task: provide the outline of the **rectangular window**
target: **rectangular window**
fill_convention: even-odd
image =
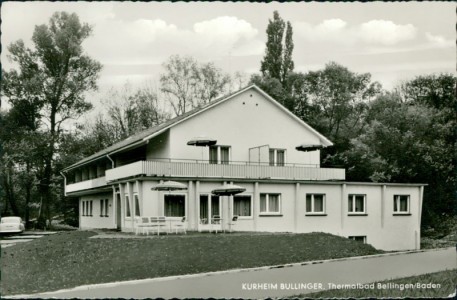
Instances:
[[[364,244],[366,244],[366,236],[348,236],[348,240],[349,239],[359,242],[360,242]]]
[[[141,215],[140,212],[139,198],[137,194],[134,195],[135,207],[135,216],[139,216]]]
[[[270,166],[285,166],[285,150],[283,149],[276,149],[270,148],[269,153],[269,160]]]
[[[108,209],[109,205],[108,201],[110,200],[106,199],[105,200],[105,217],[108,217],[109,215],[109,211]]]
[[[211,218],[212,218],[216,215],[220,215],[220,207],[219,202],[220,204],[219,196],[216,196],[212,195],[211,198]]]
[[[306,213],[309,214],[325,214],[325,194],[306,194]]]
[[[226,146],[222,147],[221,145],[220,150],[220,155],[221,155],[220,159],[220,163],[223,164],[229,164],[229,147]]]
[[[218,154],[218,148],[216,147],[210,147],[209,150],[209,160],[210,164],[217,164],[218,162],[218,157],[217,152]]]
[[[185,195],[174,195],[166,194],[168,195],[164,195],[164,213],[166,217],[184,217],[185,215]]]
[[[274,166],[275,164],[275,151],[274,149],[270,149],[269,152],[269,160],[270,166]]]
[[[352,194],[348,195],[348,213],[353,214],[365,214],[366,212],[366,195],[361,195]]]
[[[209,163],[212,164],[229,164],[230,156],[230,147],[228,146],[211,146],[209,149]]]
[[[233,215],[236,215],[240,217],[252,217],[251,208],[252,202],[251,200],[251,196],[247,195],[235,195],[233,201],[233,207],[234,207],[233,211]]]
[[[82,216],[86,216],[86,210],[85,212],[86,206],[86,201],[82,201]]]
[[[409,207],[410,197],[409,195],[394,195],[394,200],[393,204],[394,208],[394,213],[403,214],[408,214],[410,211]]]
[[[93,212],[92,214],[93,210],[93,201],[92,200],[88,202],[90,202],[90,214],[88,215],[93,216]]]
[[[281,198],[280,194],[260,194],[260,213],[263,214],[279,214],[280,212],[280,200]]]
[[[127,195],[125,195],[125,203],[126,211],[125,209],[126,213],[126,217],[131,217],[130,204],[129,200],[129,196]]]
[[[105,208],[104,201],[106,200],[102,199],[100,201],[100,217],[104,217],[104,206]]]

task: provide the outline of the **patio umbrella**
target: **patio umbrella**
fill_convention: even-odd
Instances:
[[[215,145],[217,142],[217,140],[211,138],[203,137],[197,137],[187,142],[187,145],[196,146],[203,146],[203,147]]]
[[[191,140],[187,142],[187,145],[193,146],[206,147],[215,145],[217,142],[217,140],[215,139],[210,138],[206,137],[196,137]],[[203,148],[202,151],[202,160],[204,160],[203,157]]]
[[[244,192],[246,189],[240,186],[235,185],[231,184],[224,184],[222,187],[212,190],[212,194],[219,196],[230,196]]]
[[[309,144],[302,144],[298,146],[297,145],[296,150],[306,152],[318,150],[324,148],[324,146],[323,145]]]
[[[187,188],[187,186],[181,183],[173,181],[165,181],[161,183],[160,183],[155,186],[152,187],[151,190],[160,191],[167,191],[186,190]]]
[[[243,192],[247,190],[246,189],[240,186],[235,185],[231,184],[224,184],[222,187],[212,190],[212,194],[219,196],[232,196]],[[228,213],[230,219],[230,205],[231,201],[229,201],[228,206]],[[229,228],[230,226],[231,222],[230,224],[229,222]],[[231,228],[228,229],[231,230]]]

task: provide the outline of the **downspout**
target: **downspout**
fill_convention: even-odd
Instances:
[[[114,170],[115,164],[113,160],[109,155],[108,153],[106,156],[109,160],[110,160],[112,164],[112,167]]]
[[[64,178],[64,196],[67,196],[66,190],[67,180],[65,175],[61,170],[60,173]]]

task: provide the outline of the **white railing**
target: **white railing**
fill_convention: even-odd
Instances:
[[[100,187],[108,185],[107,184],[107,182],[106,177],[100,177],[94,179],[86,180],[79,182],[66,185],[65,189],[66,193],[69,193],[84,190]]]
[[[112,181],[133,176],[146,175],[144,176],[186,177],[209,178],[272,179],[314,180],[345,180],[345,170],[336,168],[297,167],[283,166],[249,165],[216,164],[181,162],[143,161],[139,161],[134,163],[112,169],[106,171],[106,181]]]

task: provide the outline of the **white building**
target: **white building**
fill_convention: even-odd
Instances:
[[[80,205],[80,229],[109,228],[132,232],[136,225],[135,218],[141,216],[165,216],[170,220],[180,220],[185,216],[188,230],[200,230],[205,222],[216,215],[221,216],[222,228],[228,228],[229,223],[234,223],[233,230],[240,231],[294,232],[326,232],[363,241],[377,248],[387,250],[419,249],[421,210],[424,184],[401,184],[345,182],[345,169],[320,168],[320,148],[333,145],[330,141],[286,109],[256,86],[252,85],[230,95],[216,100],[202,107],[128,138],[86,158],[63,170],[66,182],[65,189],[66,196],[78,197]],[[245,192],[232,196],[214,196],[210,192],[226,183],[231,183],[245,188]],[[156,185],[169,179],[186,185],[187,189],[179,192],[150,190]],[[216,145],[205,147],[190,146],[186,144],[195,137],[205,137],[217,140]],[[310,145],[306,149],[296,150],[299,145]],[[231,222],[235,214],[239,220]]]

